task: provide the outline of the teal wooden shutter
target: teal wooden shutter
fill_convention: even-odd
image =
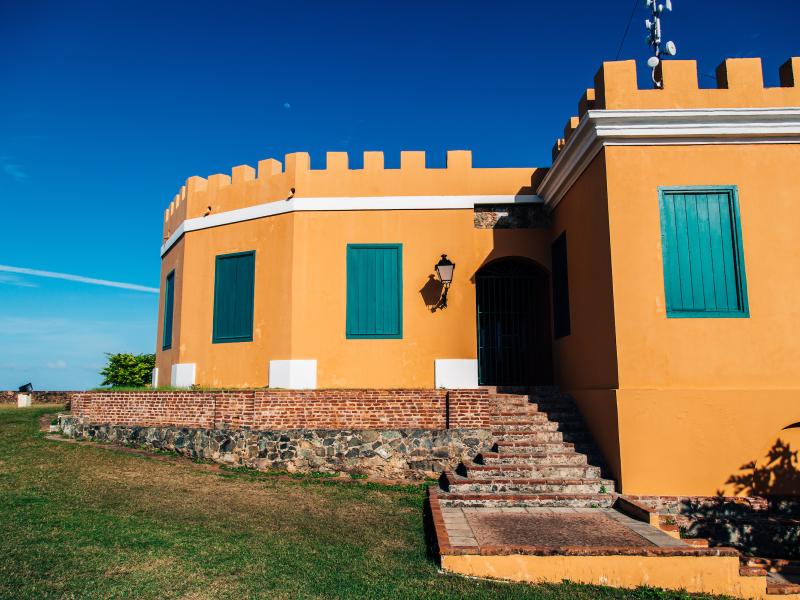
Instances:
[[[174,283],[175,271],[173,270],[167,276],[165,284],[163,323],[162,342],[162,350],[170,349],[172,341],[173,318],[174,306]]]
[[[346,335],[347,339],[374,338],[402,338],[402,244],[348,244],[347,249],[347,282]]]
[[[663,261],[667,317],[748,317],[749,313],[738,202],[735,187],[691,187],[687,188],[659,188],[660,201]]]
[[[214,309],[212,342],[217,343],[252,341],[253,320],[255,252],[251,251],[217,256],[215,268]]]

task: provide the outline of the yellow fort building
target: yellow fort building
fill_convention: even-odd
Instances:
[[[700,89],[695,61],[664,61],[662,89],[638,89],[634,61],[604,63],[554,148],[550,168],[474,168],[470,151],[448,151],[445,169],[427,168],[424,152],[401,152],[399,169],[386,169],[382,152],[365,152],[362,169],[350,169],[346,152],[329,152],[325,170],[311,169],[308,153],[296,153],[204,178],[191,176],[165,211],[155,385],[164,387],[321,389],[524,388],[555,385],[574,398],[621,491],[633,495],[706,495],[736,492],[725,483],[743,464],[764,453],[778,437],[800,441],[800,58],[793,58],[780,69],[780,87],[764,87],[760,59],[731,59],[718,67],[716,88]]]

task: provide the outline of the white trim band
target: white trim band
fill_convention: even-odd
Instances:
[[[321,211],[408,210],[437,210],[474,209],[475,205],[490,204],[526,204],[539,203],[543,201],[538,195],[473,195],[451,196],[375,196],[353,197],[315,197],[281,200],[184,220],[161,247],[162,257],[185,233],[255,219],[294,212]]]
[[[555,207],[581,174],[604,146],[641,145],[666,145],[773,144],[800,143],[800,107],[781,108],[728,108],[623,110],[591,110],[587,112],[543,179],[537,191],[549,208]]]

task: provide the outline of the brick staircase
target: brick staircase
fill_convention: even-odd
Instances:
[[[551,387],[539,387],[524,393],[508,393],[491,390],[494,412],[492,416],[493,444],[491,451],[480,453],[472,464],[460,464],[455,472],[445,472],[440,479],[441,500],[450,506],[483,506],[512,507],[521,506],[562,507],[610,507],[615,499],[613,480],[603,478],[600,458],[573,399]]]

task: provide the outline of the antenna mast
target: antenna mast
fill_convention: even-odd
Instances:
[[[645,19],[645,27],[649,31],[646,39],[653,52],[653,56],[648,59],[647,64],[651,69],[651,74],[655,89],[664,87],[661,79],[656,77],[656,69],[660,63],[662,53],[671,56],[675,56],[677,52],[675,43],[671,41],[667,41],[662,49],[661,17],[664,10],[672,12],[672,5],[671,0],[665,0],[663,4],[657,2],[657,0],[645,0],[647,7],[652,11],[651,18]]]

